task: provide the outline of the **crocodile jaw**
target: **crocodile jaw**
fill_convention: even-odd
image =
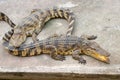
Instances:
[[[110,62],[109,58],[107,56],[101,55],[102,54],[96,51],[91,49],[86,49],[88,50],[83,51],[83,53],[96,59],[109,64]]]

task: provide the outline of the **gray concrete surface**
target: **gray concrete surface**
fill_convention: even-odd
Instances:
[[[6,72],[9,74],[8,72],[23,72],[30,73],[28,72],[39,73],[50,73],[48,74],[55,73],[65,73],[72,74],[70,73],[83,74],[99,74],[116,75],[120,75],[120,24],[120,0],[58,0],[60,1],[54,0],[0,0],[0,11],[5,13],[9,16],[11,20],[17,24],[24,17],[30,14],[31,9],[39,8],[43,9],[47,8],[51,8],[54,6],[63,7],[71,9],[74,13],[76,17],[75,29],[74,30],[73,35],[79,36],[82,34],[93,34],[98,36],[98,37],[95,41],[101,45],[99,46],[101,46],[109,52],[111,53],[110,60],[110,64],[106,64],[96,60],[88,56],[83,57],[87,60],[87,64],[85,65],[80,64],[76,61],[71,58],[71,56],[67,56],[65,61],[62,62],[51,59],[50,56],[46,55],[42,55],[33,57],[28,57],[22,58],[24,57],[18,57],[10,55],[4,48],[2,45],[2,38],[5,32],[6,32],[11,29],[8,24],[4,23],[5,22],[0,22],[0,28],[1,26],[0,33],[0,72],[2,73]],[[48,22],[42,32],[39,34],[39,38],[42,39],[46,38],[50,35],[56,33],[60,34],[64,34],[67,28],[68,24],[65,20],[57,19]],[[5,76],[3,73],[0,77],[0,78]]]

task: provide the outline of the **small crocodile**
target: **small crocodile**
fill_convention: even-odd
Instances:
[[[73,30],[73,25],[75,20],[73,12],[68,9],[58,8],[54,7],[53,9],[47,9],[43,11],[40,9],[34,9],[32,10],[30,15],[24,18],[23,19],[20,23],[17,23],[19,24],[15,26],[9,19],[9,18],[4,15],[3,17],[2,15],[4,14],[0,15],[2,16],[1,19],[1,20],[4,19],[3,21],[5,21],[13,27],[14,27],[14,33],[11,38],[9,42],[10,42],[12,46],[17,47],[19,47],[22,43],[26,41],[26,39],[28,36],[32,36],[33,41],[36,42],[38,41],[37,36],[41,30],[44,26],[45,23],[51,19],[58,18],[62,18],[66,19],[69,23],[69,27],[68,27],[66,35],[71,35]]]
[[[15,48],[15,47],[9,45],[9,40],[11,37],[13,33],[13,29],[12,31],[9,31],[9,37],[7,34],[6,39],[3,39],[4,43],[3,41],[3,46],[7,49],[10,54],[17,56],[25,57],[38,55],[43,54],[50,54],[50,55],[53,59],[62,61],[65,60],[65,55],[72,55],[73,59],[77,60],[81,63],[85,64],[86,62],[86,60],[80,55],[84,54],[92,57],[98,60],[102,61],[106,63],[110,63],[109,58],[110,54],[105,50],[100,47],[95,41],[91,41],[97,38],[95,37],[97,36],[83,36],[79,37],[75,36],[62,36],[50,37],[46,39],[42,40],[41,40],[36,43],[26,44],[28,45],[23,44],[19,47]]]

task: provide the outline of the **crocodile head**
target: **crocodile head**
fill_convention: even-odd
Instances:
[[[10,40],[10,44],[15,47],[19,47],[24,41],[25,43],[26,38],[26,34],[24,30],[23,32],[23,29],[17,28],[14,29],[14,34],[12,36]]]
[[[83,53],[96,59],[102,61],[106,63],[110,63],[110,61],[108,57],[111,55],[105,50],[98,45],[99,44],[93,41],[85,40],[83,43],[82,51]]]

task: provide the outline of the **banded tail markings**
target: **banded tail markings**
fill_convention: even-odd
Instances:
[[[3,21],[9,24],[10,26],[10,27],[14,28],[16,26],[10,19],[7,15],[2,12],[0,12],[0,21]]]
[[[48,22],[46,21],[52,18],[63,18],[67,20],[69,24],[68,29],[67,27],[66,35],[68,36],[72,35],[73,30],[74,28],[75,16],[71,10],[62,8],[58,8],[54,7],[53,9],[48,9],[47,11],[50,17],[51,18],[49,18],[45,21]]]

